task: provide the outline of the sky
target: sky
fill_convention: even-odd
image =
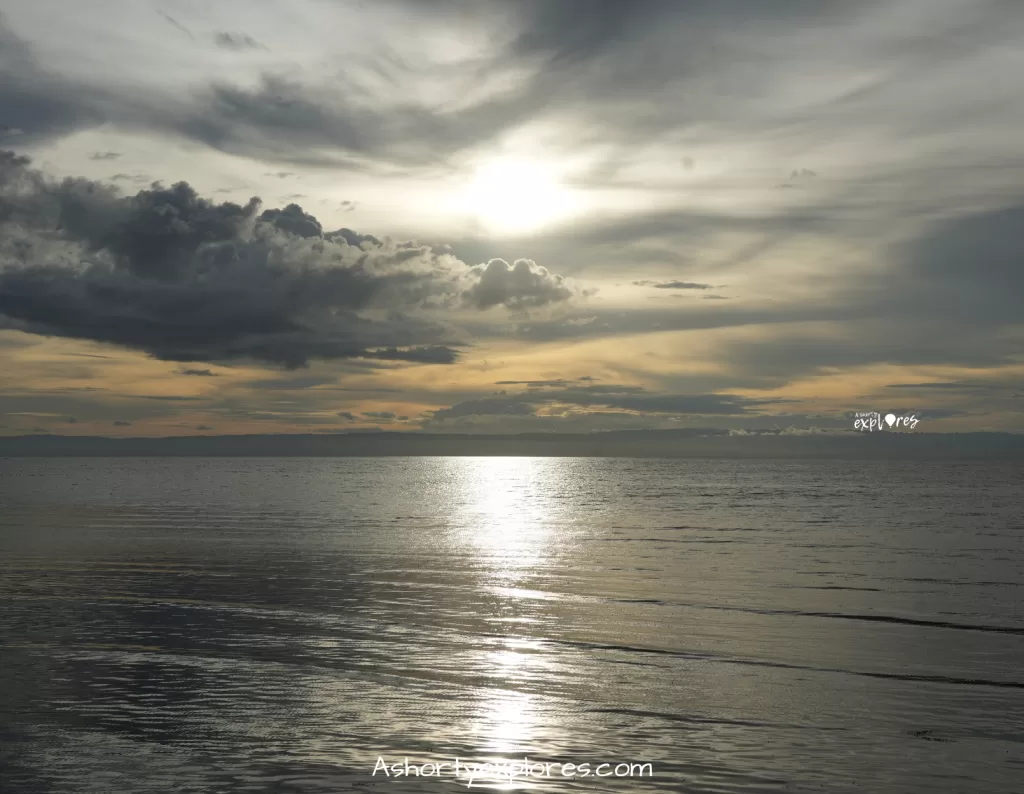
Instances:
[[[292,0],[287,4],[252,0],[0,0],[0,433],[135,436],[395,430],[450,433],[715,428],[738,432],[849,432],[857,412],[916,414],[916,432],[1024,431],[1024,5],[1014,0],[615,0]]]

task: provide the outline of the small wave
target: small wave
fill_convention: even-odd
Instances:
[[[678,723],[691,724],[695,726],[704,725],[725,725],[738,727],[800,729],[839,731],[848,730],[841,727],[825,727],[817,725],[807,725],[762,721],[703,717],[692,715],[683,715],[649,710],[609,707],[587,709],[588,713],[602,713],[658,719]]]
[[[765,615],[794,616],[883,623],[921,627],[1020,635],[1024,635],[1024,627],[1007,626],[987,624],[975,624],[952,621],[921,619],[887,615],[877,615],[862,613],[849,613],[761,608],[673,601],[665,601],[615,598],[608,600],[619,603],[655,603],[687,608],[726,611]],[[858,589],[873,590],[873,588],[835,587],[823,586],[819,588],[810,587],[807,589]]]
[[[727,664],[839,674],[898,681],[1014,689],[1024,689],[1024,682],[925,674],[895,673],[854,670],[842,668],[824,667],[766,660],[722,656],[714,654],[613,644],[596,643],[583,641],[550,640],[554,644],[587,649],[667,656],[683,659]]]

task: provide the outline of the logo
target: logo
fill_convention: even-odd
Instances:
[[[859,412],[855,414],[854,429],[869,432],[889,430],[905,430],[914,429],[920,420],[915,414],[899,415],[889,413],[883,416],[878,412]]]

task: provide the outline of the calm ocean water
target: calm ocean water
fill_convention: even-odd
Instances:
[[[605,792],[1021,792],[1024,770],[1024,468],[1001,465],[511,458],[395,458],[385,459],[0,459],[0,789],[7,792],[213,792],[458,791],[478,763],[472,788]]]

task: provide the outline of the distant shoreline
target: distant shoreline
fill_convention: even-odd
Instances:
[[[716,430],[616,431],[574,434],[566,433],[501,435],[372,432],[360,433],[146,437],[123,438],[46,435],[0,436],[0,457],[417,457],[454,456],[684,458],[891,460],[969,460],[1024,461],[1024,434],[998,433],[950,433],[766,434],[732,435]]]

